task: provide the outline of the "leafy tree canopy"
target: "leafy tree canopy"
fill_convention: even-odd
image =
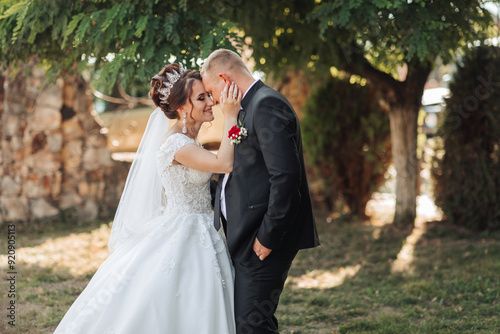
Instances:
[[[207,56],[210,51],[217,47],[234,48],[235,36],[232,32],[233,24],[226,20],[220,20],[221,14],[231,5],[224,1],[192,0],[169,1],[165,0],[77,0],[73,1],[61,0],[0,0],[0,63],[3,67],[14,66],[36,56],[52,74],[73,68],[76,63],[81,71],[91,60],[99,71],[99,83],[105,83],[108,88],[114,84],[116,78],[122,78],[125,85],[133,80],[148,81],[153,74],[157,72],[174,56],[177,61],[182,61],[189,67],[197,67],[196,62]]]
[[[306,68],[323,73],[332,66],[347,68],[352,72],[365,72],[370,67],[397,77],[396,67],[405,63],[432,62],[439,56],[445,63],[450,61],[458,50],[475,41],[481,41],[490,36],[495,29],[490,13],[484,9],[484,0],[459,0],[455,1],[425,0],[319,0],[271,1],[259,0],[244,3],[234,9],[237,18],[247,35],[252,37],[252,45],[258,68],[265,70],[279,70],[291,67]]]
[[[233,13],[248,37],[252,38],[251,46],[259,68],[265,71],[282,72],[292,69],[307,69],[307,73],[317,73],[320,82],[333,71],[333,67],[364,77],[376,85],[389,108],[393,153],[396,171],[396,200],[395,221],[412,223],[416,215],[418,161],[416,157],[417,135],[417,117],[425,82],[436,60],[440,57],[446,64],[460,49],[485,40],[494,29],[492,17],[484,8],[484,0],[456,0],[451,1],[433,0],[279,0],[272,1],[256,0],[251,2],[242,2]],[[408,67],[404,77],[399,77],[396,69],[401,66]]]

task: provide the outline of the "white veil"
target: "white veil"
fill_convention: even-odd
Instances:
[[[169,120],[163,113],[160,108],[156,108],[150,116],[145,131],[130,169],[120,201],[115,215],[108,244],[108,249],[111,254],[134,236],[142,233],[147,232],[149,222],[154,218],[162,214],[166,205],[166,201],[157,166],[157,153],[168,129],[169,125]]]

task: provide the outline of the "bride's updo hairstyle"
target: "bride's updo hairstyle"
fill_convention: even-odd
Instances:
[[[202,79],[199,71],[181,69],[180,65],[176,63],[167,65],[156,75],[151,80],[151,85],[150,96],[156,106],[160,108],[169,119],[178,119],[179,115],[177,109],[185,104],[189,100],[192,105],[190,97],[192,93],[192,87],[195,80],[201,81]],[[165,100],[165,91],[159,91],[166,88],[171,85],[170,92]],[[172,78],[179,74],[181,73],[179,78],[172,85]]]

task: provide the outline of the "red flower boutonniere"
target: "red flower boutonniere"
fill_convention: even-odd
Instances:
[[[242,141],[241,140],[247,137],[247,129],[243,127],[241,122],[240,120],[239,125],[235,125],[229,130],[228,135],[229,139],[231,139],[231,144],[238,144]]]

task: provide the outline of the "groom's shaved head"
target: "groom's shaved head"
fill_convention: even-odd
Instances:
[[[239,55],[235,52],[225,49],[218,49],[209,55],[205,61],[201,69],[202,80],[206,90],[215,104],[220,103],[220,97],[226,85],[232,82],[236,84],[244,93],[255,80]]]
[[[208,58],[205,61],[201,69],[201,75],[208,78],[213,79],[213,75],[218,75],[219,73],[223,73],[230,74],[235,73],[242,72],[251,76],[250,72],[243,62],[241,58],[237,53],[230,50],[224,49],[218,49],[210,54]]]

